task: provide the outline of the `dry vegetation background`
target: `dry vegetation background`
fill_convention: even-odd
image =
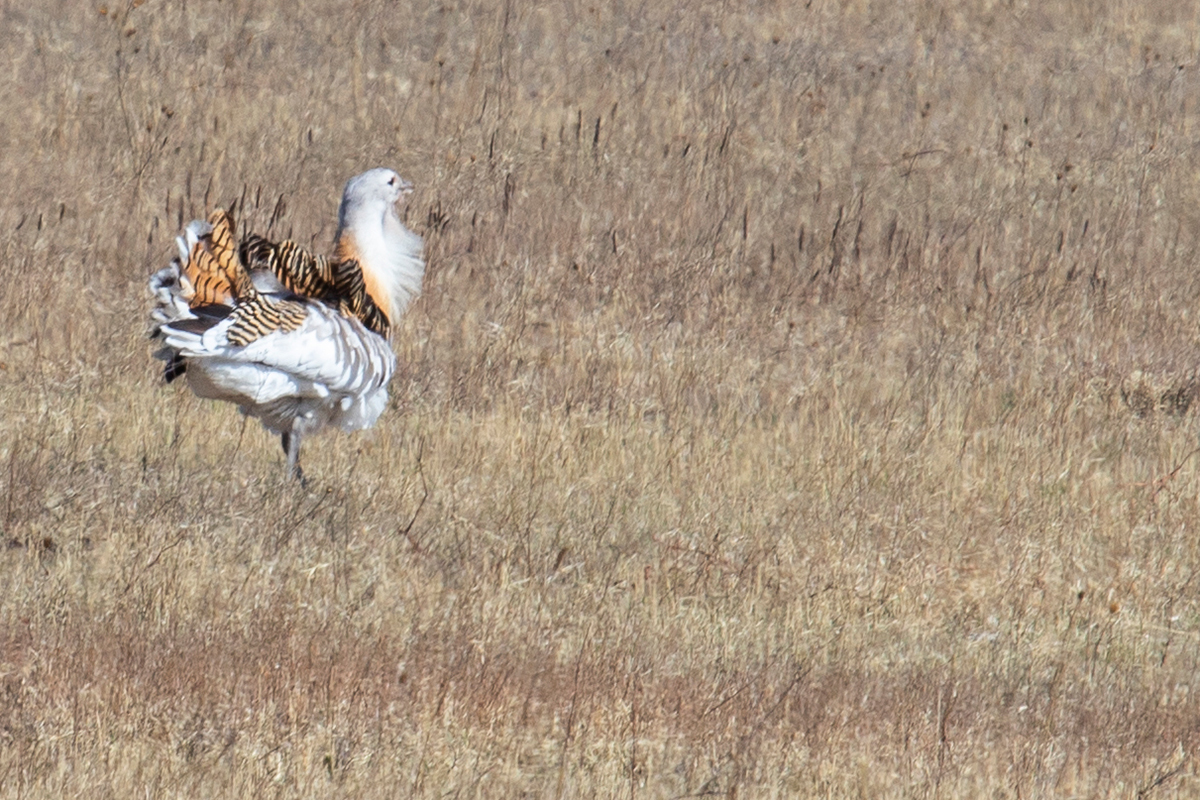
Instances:
[[[850,797],[1168,797],[1200,794],[1200,423],[1197,416],[1200,193],[1200,22],[1188,3],[995,2],[521,3],[269,3],[193,1],[105,7],[69,2],[0,4],[0,468],[0,795],[7,797]],[[308,441],[309,492],[286,482],[278,443],[232,409],[162,385],[146,339],[147,276],[169,258],[180,223],[240,197],[253,227],[327,248],[344,179],[373,165],[393,166],[416,184],[407,222],[427,239],[427,288],[396,336],[402,363],[391,408],[373,432]]]

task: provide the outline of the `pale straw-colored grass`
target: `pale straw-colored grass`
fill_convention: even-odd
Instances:
[[[323,3],[291,6],[233,1],[128,6],[12,5],[2,10],[0,303],[0,797],[1048,797],[1165,797],[1197,794],[1200,653],[1196,267],[1200,175],[1196,15],[1179,4],[816,3],[589,5]],[[426,291],[400,327],[393,405],[372,432],[312,440],[305,451],[308,491],[286,482],[278,443],[234,411],[161,384],[146,338],[146,277],[168,259],[180,223],[236,199],[253,228],[327,248],[343,180],[374,165],[393,166],[417,186],[406,221],[427,239]]]

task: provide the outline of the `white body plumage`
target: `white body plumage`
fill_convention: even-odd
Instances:
[[[309,434],[331,425],[348,432],[372,426],[385,408],[388,396],[386,387],[395,372],[395,357],[386,340],[365,328],[357,319],[348,318],[318,302],[307,303],[307,316],[297,331],[276,331],[243,347],[228,342],[229,319],[199,333],[164,326],[165,345],[188,360],[186,375],[190,389],[199,397],[236,403],[244,414],[260,419],[266,428],[276,433]]]

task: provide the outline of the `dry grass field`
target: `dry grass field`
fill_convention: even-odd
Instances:
[[[1196,797],[1200,790],[1200,15],[1179,1],[642,3],[359,2],[121,2],[0,3],[0,656],[0,797],[632,797]],[[395,337],[401,363],[390,408],[375,429],[306,443],[307,490],[286,481],[278,442],[234,410],[162,383],[147,340],[148,275],[168,261],[181,222],[237,200],[252,228],[327,249],[344,180],[375,165],[393,166],[416,185],[406,222],[427,240],[427,284]]]

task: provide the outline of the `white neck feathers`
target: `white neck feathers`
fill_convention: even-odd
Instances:
[[[411,301],[419,294],[425,266],[421,257],[422,239],[404,227],[397,216],[393,203],[381,198],[353,198],[349,196],[343,198],[339,213],[339,228],[336,239],[336,253],[339,258],[355,258],[362,267],[366,291],[387,316],[394,327]]]

